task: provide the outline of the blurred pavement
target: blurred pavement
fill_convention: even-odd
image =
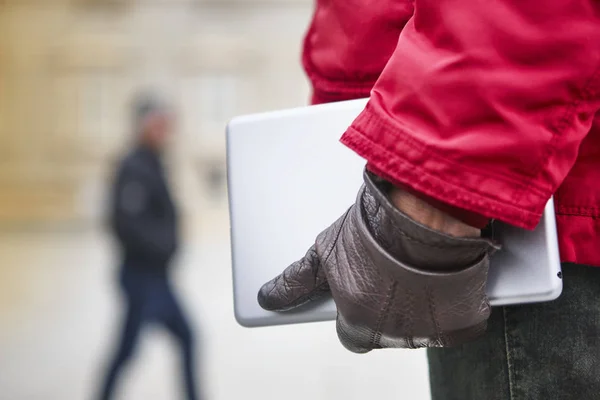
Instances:
[[[199,350],[203,356],[203,381],[211,400],[253,399],[322,400],[406,399],[419,400],[428,398],[425,352],[419,351],[376,351],[364,356],[348,353],[337,341],[334,322],[269,328],[245,329],[236,324],[233,313],[227,213],[223,203],[204,215],[182,251],[176,276],[183,302],[202,337]],[[0,237],[0,400],[78,400],[89,399],[115,340],[115,330],[119,315],[115,280],[116,272],[109,238],[101,231],[75,227],[58,231],[4,232]],[[163,331],[150,328],[143,337],[136,358],[122,382],[121,398],[129,400],[177,400],[178,375],[174,345]]]

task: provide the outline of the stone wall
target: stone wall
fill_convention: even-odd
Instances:
[[[135,90],[150,87],[164,93],[170,99],[178,116],[178,138],[172,150],[170,162],[184,211],[193,219],[195,211],[214,199],[209,191],[218,189],[224,163],[224,125],[233,115],[302,105],[307,101],[309,90],[299,64],[301,39],[312,11],[312,3],[307,0],[5,0],[0,3],[0,225],[79,223],[93,222],[101,218],[103,198],[112,163],[131,138],[128,105]]]

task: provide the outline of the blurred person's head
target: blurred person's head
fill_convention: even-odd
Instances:
[[[173,116],[167,104],[161,99],[155,95],[148,93],[142,93],[135,98],[134,103],[134,124],[136,131],[138,141],[145,146],[155,150],[159,151],[166,147],[172,134]]]

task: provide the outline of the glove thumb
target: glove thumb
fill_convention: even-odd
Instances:
[[[319,258],[314,245],[313,245],[302,259],[293,263],[281,274],[272,280],[263,285],[258,294],[258,302],[263,309],[271,311],[286,311],[300,306],[322,297],[325,294],[329,293],[329,286]]]

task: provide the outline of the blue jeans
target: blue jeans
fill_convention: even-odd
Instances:
[[[490,319],[487,335],[475,342],[454,348],[428,350],[432,400],[600,400],[600,268],[569,264],[563,266],[564,291],[560,298],[553,302],[536,304],[494,308]]]
[[[144,325],[149,322],[157,322],[169,330],[177,340],[181,350],[184,384],[187,400],[194,400],[198,399],[196,383],[193,333],[171,287],[166,273],[158,271],[147,271],[123,268],[121,275],[121,284],[127,303],[127,307],[120,340],[116,353],[110,365],[103,385],[100,400],[107,400],[112,398],[117,379],[122,369],[132,357],[141,331]]]

